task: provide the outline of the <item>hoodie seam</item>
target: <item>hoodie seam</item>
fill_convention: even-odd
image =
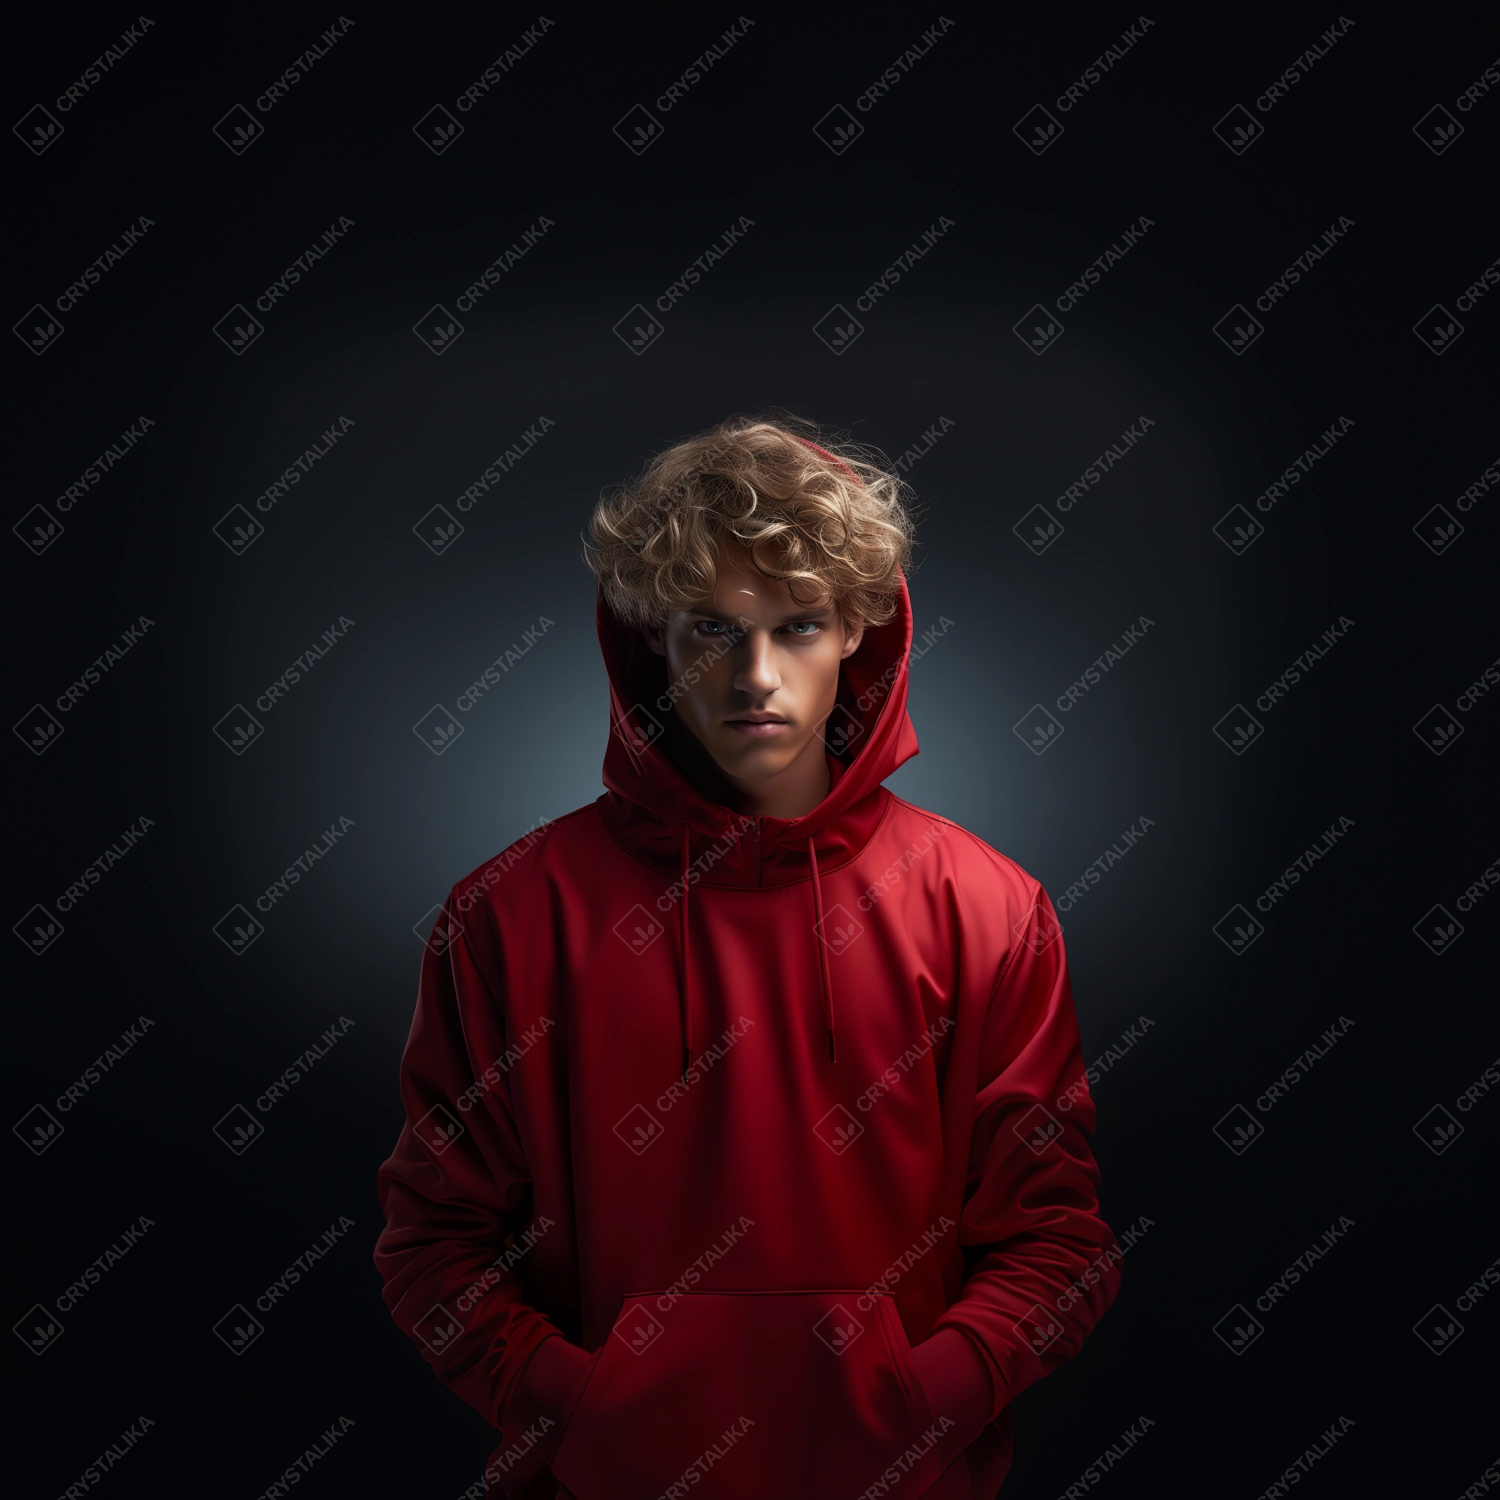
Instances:
[[[474,971],[484,986],[493,1009],[501,1018],[503,1032],[509,1045],[509,1009],[501,998],[501,989],[492,982],[488,967],[470,943],[465,925],[456,921],[457,936],[455,941],[451,941],[442,959],[447,965],[456,996],[461,992],[462,985],[454,964],[453,950],[460,947],[466,952]],[[488,901],[474,903],[476,908],[483,906],[495,946],[503,953],[504,945],[501,940],[494,912],[490,909]],[[456,913],[459,888],[455,885],[443,907],[446,914]],[[460,1005],[459,1016],[467,1051],[469,1047],[466,1018]]]
[[[1028,911],[1033,923],[1039,903],[1039,898],[1047,894],[1043,884],[1011,858],[968,829],[948,818],[918,807],[891,793],[891,801],[911,811],[963,833],[976,844],[995,856],[1020,877],[1029,896]],[[987,1007],[994,1002],[1002,987],[1009,970],[1021,949],[1023,943],[1018,940],[1010,945],[998,971],[987,1002]]]

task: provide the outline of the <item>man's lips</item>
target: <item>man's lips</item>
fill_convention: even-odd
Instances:
[[[724,720],[726,726],[738,732],[755,737],[770,737],[790,727],[788,721],[778,716],[770,715],[745,715]]]

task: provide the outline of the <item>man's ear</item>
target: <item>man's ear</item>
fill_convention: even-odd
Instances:
[[[653,623],[648,623],[642,627],[642,633],[650,649],[657,654],[664,656],[666,652],[664,626]]]
[[[852,625],[845,621],[845,640],[841,653],[841,660],[848,658],[858,649],[862,641],[864,632],[863,622]]]

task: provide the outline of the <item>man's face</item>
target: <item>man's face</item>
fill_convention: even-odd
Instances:
[[[806,753],[822,756],[821,729],[835,703],[840,662],[859,648],[863,628],[848,628],[831,600],[812,607],[797,603],[785,581],[768,579],[755,569],[743,546],[720,549],[715,590],[693,608],[676,611],[663,627],[647,627],[645,634],[653,650],[665,656],[670,690],[675,693],[677,714],[728,776],[763,788]]]

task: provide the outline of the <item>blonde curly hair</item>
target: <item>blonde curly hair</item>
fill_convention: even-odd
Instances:
[[[675,610],[691,608],[714,591],[718,546],[737,543],[747,548],[753,565],[766,577],[786,581],[794,599],[811,607],[829,597],[849,625],[882,626],[894,616],[900,578],[909,570],[915,519],[908,485],[881,463],[878,451],[822,435],[815,424],[779,411],[756,416],[735,416],[656,455],[635,480],[602,493],[592,515],[583,553],[615,615],[630,626],[663,625]]]

